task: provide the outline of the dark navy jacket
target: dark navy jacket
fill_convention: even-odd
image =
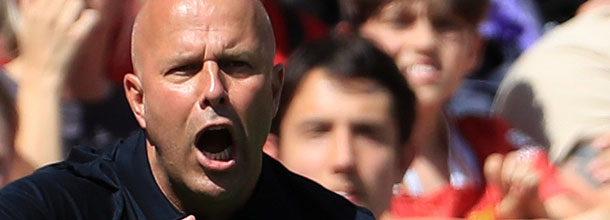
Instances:
[[[33,174],[11,184],[0,191],[0,219],[152,219],[180,219],[186,216],[171,205],[156,184],[148,163],[145,144],[146,137],[145,132],[140,131],[115,146],[100,150],[83,147],[75,148],[65,161],[41,168]],[[234,219],[338,219],[357,220],[374,219],[368,210],[355,206],[343,198],[325,189],[312,181],[292,173],[272,158],[264,155],[262,171],[252,196],[241,210],[235,214]]]

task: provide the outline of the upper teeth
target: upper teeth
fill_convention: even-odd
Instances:
[[[408,72],[411,73],[422,73],[434,71],[437,71],[437,69],[436,67],[432,65],[422,64],[416,64],[409,67]]]
[[[221,130],[225,128],[222,126],[211,126],[213,127],[209,127],[208,130],[214,131],[219,130]]]
[[[204,154],[209,158],[213,160],[226,160],[230,159],[231,151],[231,146],[228,146],[226,149],[220,152],[216,153],[211,153],[203,151]]]

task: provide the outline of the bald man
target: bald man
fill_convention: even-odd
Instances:
[[[259,1],[247,0],[148,0],[135,21],[133,33],[132,56],[135,72],[124,77],[124,87],[128,102],[142,130],[115,146],[99,151],[84,147],[73,150],[67,160],[41,169],[31,175],[8,186],[0,192],[0,219],[182,219],[186,217],[201,219],[372,219],[370,212],[355,206],[339,196],[304,178],[289,172],[276,161],[262,154],[262,148],[277,108],[283,79],[283,70],[272,63],[275,47],[271,27],[267,16]]]

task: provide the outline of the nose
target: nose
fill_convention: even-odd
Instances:
[[[335,133],[333,137],[333,145],[331,148],[333,152],[331,153],[332,157],[332,167],[334,173],[352,173],[355,169],[355,156],[353,140],[353,134],[348,130],[350,129],[338,129]]]
[[[414,25],[411,35],[405,40],[413,42],[411,43],[416,52],[427,55],[433,52],[437,44],[438,37],[433,25],[430,20],[426,19],[419,19]]]
[[[201,108],[203,109],[209,106],[213,107],[224,104],[227,100],[225,86],[222,78],[222,74],[219,67],[217,62],[213,61],[206,61],[203,67],[203,71],[202,82],[204,91],[200,103]]]

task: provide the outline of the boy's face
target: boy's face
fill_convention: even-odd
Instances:
[[[284,116],[280,128],[279,158],[286,167],[295,172],[317,182],[326,188],[339,194],[356,204],[368,207],[377,217],[388,208],[392,192],[392,185],[402,177],[397,149],[399,145],[398,130],[392,109],[392,99],[388,90],[379,87],[371,81],[355,79],[341,80],[329,78],[325,69],[318,68],[310,71],[303,80]]]
[[[463,78],[473,69],[478,58],[478,36],[475,29],[458,17],[446,12],[441,12],[435,8],[434,4],[443,2],[426,0],[413,2],[395,0],[382,7],[380,11],[367,20],[360,29],[361,34],[373,41],[392,57],[416,94],[419,104],[424,106],[431,105],[442,105],[451,97]]]

